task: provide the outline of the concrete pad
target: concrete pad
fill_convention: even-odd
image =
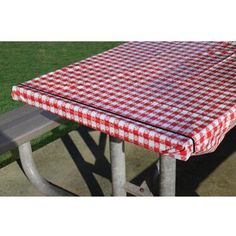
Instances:
[[[33,153],[34,158],[40,173],[51,182],[81,196],[111,196],[111,179],[108,136],[82,127],[39,149]],[[233,129],[227,136],[215,153],[192,158],[187,162],[177,161],[177,195],[182,196],[236,196],[236,129]],[[151,178],[154,170],[158,154],[144,149],[130,143],[126,143],[126,155],[127,179],[135,183],[141,183],[144,179]],[[31,185],[18,166],[16,162],[0,169],[0,196],[41,196],[41,194]]]
[[[107,136],[96,131],[86,131],[88,130],[83,128],[79,131],[74,131],[67,135],[53,142],[34,152],[33,154],[36,164],[41,175],[51,182],[76,194],[83,196],[88,196],[92,195],[97,196],[111,196],[111,178],[109,152],[109,144]],[[0,170],[0,195],[3,196],[42,196],[29,182],[20,169],[17,163],[15,162]],[[149,151],[126,142],[127,164],[128,168],[127,177],[129,180],[137,175],[145,168],[149,167],[157,158],[158,154]],[[99,139],[100,141],[100,148],[99,145]]]
[[[193,157],[185,163],[183,162],[177,162],[177,195],[184,196],[236,196],[236,126],[226,136],[215,152],[199,156]]]

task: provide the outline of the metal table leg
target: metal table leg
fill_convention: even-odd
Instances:
[[[68,192],[53,185],[48,182],[42,177],[40,175],[37,170],[35,163],[32,156],[32,151],[30,141],[26,143],[19,146],[19,151],[21,163],[24,171],[30,182],[42,193],[49,196],[74,196],[74,194]]]
[[[169,156],[160,156],[160,157],[157,164],[158,165],[159,173],[159,185],[160,189],[159,192],[160,196],[175,196],[176,175],[176,159],[168,157]]]
[[[112,181],[112,188],[113,196],[126,196],[125,183],[126,185],[126,175],[125,160],[124,141],[110,136],[110,155],[111,161]]]

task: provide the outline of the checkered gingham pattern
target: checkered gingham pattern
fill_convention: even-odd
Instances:
[[[13,87],[12,94],[13,99],[48,111],[124,140],[171,157],[183,160],[187,160],[190,156],[214,151],[225,135],[236,123],[236,44],[232,42],[128,42],[117,47],[68,66]]]

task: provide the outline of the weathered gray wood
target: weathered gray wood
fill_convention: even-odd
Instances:
[[[31,107],[31,106],[26,105],[19,108],[15,109],[0,116],[0,153],[2,153],[12,149],[26,142],[31,140],[48,131],[60,125],[65,120],[58,116],[45,111]]]

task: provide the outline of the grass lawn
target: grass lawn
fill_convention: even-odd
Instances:
[[[81,60],[93,55],[109,49],[121,44],[121,42],[0,42],[0,114],[9,111],[23,104],[22,103],[13,101],[11,98],[11,90],[12,86],[39,76],[51,71],[52,71]],[[60,126],[52,131],[45,134],[32,142],[33,151],[62,136],[71,130],[75,129],[79,125],[68,121],[67,123]],[[17,149],[13,151],[0,155],[0,168],[17,159],[18,155]]]

